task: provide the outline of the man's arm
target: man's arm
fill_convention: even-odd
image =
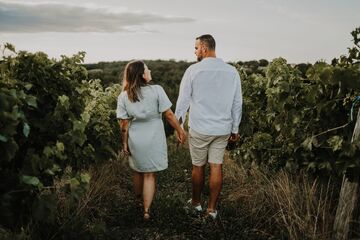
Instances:
[[[189,69],[188,68],[185,72],[183,77],[181,81],[178,99],[177,101],[175,113],[176,118],[179,120],[180,124],[183,124],[185,120],[186,112],[187,112],[189,108],[192,91],[192,89],[190,75]]]
[[[238,134],[238,130],[241,119],[242,113],[242,101],[243,103],[242,97],[242,93],[240,77],[238,73],[237,73],[235,77],[236,83],[236,88],[233,102],[232,109],[231,113],[232,113],[233,124],[232,125],[232,137],[233,139],[233,134]]]

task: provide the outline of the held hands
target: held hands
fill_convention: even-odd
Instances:
[[[186,134],[185,132],[181,127],[179,131],[178,129],[176,132],[176,137],[178,141],[178,143],[183,144],[185,143],[186,139]]]

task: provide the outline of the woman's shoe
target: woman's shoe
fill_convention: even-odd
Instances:
[[[187,202],[188,206],[198,213],[202,212],[203,211],[202,207],[200,203],[196,205],[192,205],[192,199],[190,198]]]
[[[143,218],[144,221],[149,221],[151,217],[150,214],[150,209],[146,210],[148,211],[144,211]]]

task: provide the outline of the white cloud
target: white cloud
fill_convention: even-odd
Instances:
[[[121,8],[99,7],[95,5],[74,5],[59,3],[52,3],[48,2],[36,4],[32,3],[0,1],[0,32],[5,33],[21,33],[52,32],[111,32],[148,31],[157,31],[155,30],[147,30],[146,25],[151,24],[160,24],[177,23],[192,22],[196,20],[186,17],[167,16],[151,13],[147,13],[140,11],[131,11],[126,8]]]
[[[307,5],[307,0],[300,3],[297,3],[286,0],[275,0],[271,1],[259,0],[263,9],[270,12],[273,18],[280,17],[281,20],[284,21],[284,24],[288,24],[290,20],[293,23],[309,25],[318,25],[321,18],[319,17],[320,13],[313,8],[316,8],[315,4],[311,5],[311,4]]]

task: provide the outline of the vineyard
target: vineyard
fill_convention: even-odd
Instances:
[[[0,62],[0,238],[19,239],[193,239],[195,234],[199,239],[209,238],[246,239],[331,239],[334,210],[337,206],[342,174],[346,175],[352,181],[358,181],[360,166],[360,145],[358,141],[351,141],[360,103],[360,27],[351,32],[354,44],[347,53],[333,60],[331,64],[321,61],[314,64],[291,65],[283,58],[274,59],[270,63],[265,60],[233,63],[241,75],[244,101],[242,121],[240,127],[241,139],[231,151],[225,165],[225,182],[222,207],[223,215],[221,224],[213,227],[215,235],[204,230],[203,226],[210,223],[190,218],[182,208],[190,194],[190,158],[186,148],[177,149],[174,144],[169,143],[170,168],[159,175],[159,195],[155,201],[158,218],[148,226],[142,224],[132,203],[130,171],[120,149],[120,133],[115,114],[117,96],[121,90],[120,78],[125,62],[112,63],[84,64],[85,53],[81,52],[71,57],[62,56],[59,60],[50,58],[43,52],[32,53],[17,50],[10,43],[0,45],[3,56]],[[170,61],[146,61],[152,72],[154,81],[163,86],[171,101],[175,104],[182,74],[191,63]],[[280,201],[279,195],[273,195],[276,189],[282,189],[283,184],[289,187],[289,194],[293,193],[307,212],[304,216],[297,212],[292,219],[289,215],[276,218],[280,208],[283,215],[286,208]],[[165,125],[169,142],[174,141],[171,128]],[[323,205],[320,220],[320,212],[312,213]],[[294,224],[285,224],[286,219]],[[295,225],[300,218],[301,224]]]

